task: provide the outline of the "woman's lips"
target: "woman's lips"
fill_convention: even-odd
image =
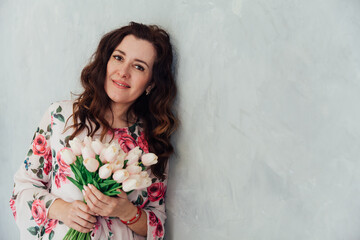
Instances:
[[[118,81],[112,80],[114,84],[118,87],[123,89],[126,88],[130,88],[130,86],[124,82],[122,81]]]

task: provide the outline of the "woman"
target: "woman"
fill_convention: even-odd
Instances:
[[[24,163],[15,175],[15,185],[10,204],[21,235],[21,239],[62,239],[70,228],[83,232],[92,232],[93,239],[156,239],[162,239],[164,235],[165,210],[164,199],[167,181],[167,160],[174,150],[169,139],[175,129],[177,121],[171,109],[176,92],[176,88],[172,74],[172,49],[168,34],[157,26],[149,26],[132,22],[129,25],[113,31],[103,37],[91,61],[82,71],[81,82],[85,90],[75,101],[63,101],[52,104],[44,115],[36,132]],[[122,149],[127,152],[138,145],[144,152],[152,152],[158,155],[158,163],[152,166],[148,171],[152,179],[152,185],[146,189],[136,190],[130,194],[122,193],[115,197],[105,196],[93,186],[86,187],[83,194],[65,176],[74,176],[68,165],[63,161],[59,152],[65,147],[69,147],[68,141],[76,137],[82,140],[86,136],[90,136],[94,139],[98,138],[104,142],[118,141]],[[84,198],[88,204],[83,203]],[[124,222],[129,220],[130,224]]]

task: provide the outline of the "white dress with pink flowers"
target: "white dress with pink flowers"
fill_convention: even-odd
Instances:
[[[83,200],[82,192],[65,177],[74,176],[69,166],[61,159],[59,151],[68,146],[68,140],[73,130],[69,129],[64,132],[65,123],[72,113],[72,101],[62,101],[53,104],[48,108],[35,132],[32,143],[20,168],[16,173],[14,179],[15,184],[10,203],[16,222],[20,230],[20,235],[22,240],[37,239],[62,240],[69,229],[66,225],[57,220],[47,218],[48,209],[56,198],[61,198],[66,201]],[[167,180],[161,181],[152,174],[150,169],[148,169],[153,184],[146,189],[133,191],[128,197],[134,204],[141,207],[147,214],[147,224],[148,230],[146,238],[136,234],[117,218],[108,218],[98,217],[95,229],[92,233],[92,239],[109,240],[142,239],[164,239],[164,224],[166,217],[164,199],[166,188]],[[138,145],[144,152],[148,152],[148,146],[139,123],[127,128],[114,129],[115,136],[113,141],[118,141],[125,153]],[[77,136],[81,141],[86,135],[86,130],[81,134]],[[104,141],[109,141],[113,135],[110,131]],[[70,119],[67,126],[72,125],[74,121]],[[100,136],[95,134],[94,139]]]

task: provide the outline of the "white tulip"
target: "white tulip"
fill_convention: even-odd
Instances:
[[[86,158],[85,160],[84,158],[83,164],[88,171],[90,172],[94,172],[98,169],[99,165],[99,164],[98,160],[97,160],[93,158]]]
[[[101,166],[99,170],[99,177],[102,179],[106,179],[110,177],[113,171],[113,167],[109,164],[104,164],[106,165]]]
[[[138,162],[138,161],[142,154],[142,151],[138,146],[129,151],[126,157],[124,158],[129,161],[128,162],[127,164],[130,165]]]
[[[82,154],[81,151],[82,147],[83,149],[83,144],[76,136],[74,139],[69,141],[69,143],[73,152],[76,156],[78,156]]]
[[[141,187],[137,188],[139,189],[146,188],[150,186],[151,186],[152,182],[151,178],[147,177],[148,178],[142,178],[141,181]]]
[[[122,169],[115,171],[112,176],[114,180],[118,183],[122,183],[124,181],[130,176],[127,170],[123,169]]]
[[[92,146],[90,145],[91,146],[87,145],[85,146],[81,149],[81,154],[82,152],[83,159],[88,158],[95,158],[95,153],[91,147]]]
[[[61,151],[61,158],[65,163],[69,165],[75,162],[76,161],[76,157],[72,151],[71,149],[66,148]]]
[[[124,161],[120,159],[119,159],[117,160],[116,160],[112,163],[111,163],[113,167],[113,171],[115,171],[123,168],[124,164]]]
[[[111,162],[115,161],[116,158],[120,151],[120,145],[117,143],[113,142],[106,148],[105,148],[101,151],[100,158],[102,162]]]
[[[141,160],[144,166],[150,166],[156,164],[158,161],[158,156],[153,153],[147,153],[143,155],[142,154]]]
[[[129,178],[122,183],[122,187],[123,191],[128,192],[135,189],[136,188],[138,183],[136,179],[130,178]]]
[[[90,147],[92,142],[92,138],[90,136],[86,136],[83,141],[85,146],[89,146]]]
[[[126,168],[126,169],[129,173],[130,175],[139,174],[142,170],[143,169],[139,166],[134,164],[130,165],[129,164]]]
[[[91,142],[91,146],[95,153],[95,154],[100,155],[101,151],[105,148],[103,143],[98,139],[95,140]]]

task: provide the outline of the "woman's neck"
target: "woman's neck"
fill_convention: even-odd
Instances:
[[[109,110],[106,112],[105,117],[105,118],[108,122],[112,128],[119,128],[128,127],[128,126],[133,124],[136,120],[135,116],[132,114],[131,113],[128,120],[127,116],[127,112],[130,106],[129,105],[125,105],[113,104],[111,106],[111,111]],[[113,115],[114,118],[112,120],[112,116],[111,112],[112,111]]]

